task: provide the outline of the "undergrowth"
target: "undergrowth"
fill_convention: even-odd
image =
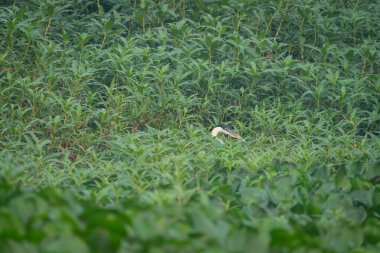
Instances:
[[[380,106],[379,55],[380,1],[285,0],[261,1],[230,0],[208,1],[35,0],[29,1],[7,0],[0,3],[0,180],[0,252],[249,252],[253,249],[262,252],[378,252],[380,233],[379,165],[380,153]],[[211,129],[220,124],[231,125],[244,139],[235,141],[224,136],[224,146],[210,136]]]

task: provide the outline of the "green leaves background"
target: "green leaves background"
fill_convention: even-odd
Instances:
[[[2,181],[0,217],[1,250],[5,252],[125,252],[203,252],[247,252],[254,248],[261,252],[308,252],[312,250],[330,252],[377,252],[379,247],[379,132],[380,128],[379,37],[379,1],[158,1],[14,0],[0,3],[0,176]],[[245,141],[237,142],[225,138],[223,147],[208,135],[212,127],[220,123],[233,125]]]

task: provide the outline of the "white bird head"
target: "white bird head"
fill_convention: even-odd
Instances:
[[[231,130],[228,128],[224,126],[218,126],[213,129],[211,133],[213,137],[217,137],[219,133],[223,133],[228,135],[232,137],[237,139],[241,139],[241,136],[235,133]]]

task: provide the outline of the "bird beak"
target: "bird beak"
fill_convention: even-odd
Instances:
[[[237,139],[241,139],[241,136],[235,133],[228,129],[224,129],[225,132],[232,137]]]

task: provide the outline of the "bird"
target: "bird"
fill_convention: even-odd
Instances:
[[[225,126],[218,126],[214,128],[211,133],[212,137],[216,138],[217,140],[223,144],[223,141],[217,138],[217,137],[219,133],[223,133],[228,135],[232,137],[237,139],[241,139],[241,136],[233,132],[232,130]]]

